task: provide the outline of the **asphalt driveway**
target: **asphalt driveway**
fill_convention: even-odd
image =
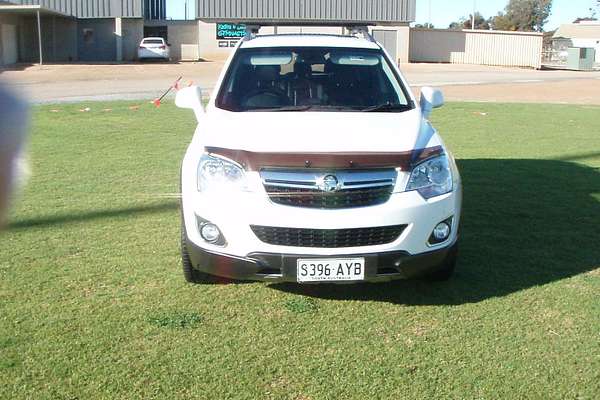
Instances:
[[[201,62],[197,63],[101,64],[56,64],[40,66],[22,65],[11,69],[0,71],[0,78],[12,85],[34,104],[48,103],[75,102],[95,100],[131,100],[152,99],[164,91],[181,75],[183,84],[195,83],[206,89],[207,95],[213,87],[223,66],[223,62]],[[446,64],[405,64],[400,67],[415,90],[422,86],[435,86],[443,88],[448,101],[486,101],[587,104],[600,104],[600,71],[585,72],[549,70],[540,71],[528,69]]]

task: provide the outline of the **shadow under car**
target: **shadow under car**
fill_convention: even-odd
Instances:
[[[317,285],[273,284],[268,287],[278,290],[322,299],[375,301],[409,305],[455,305],[478,302],[564,279],[600,268],[600,173],[597,169],[578,163],[556,160],[514,159],[471,159],[459,161],[464,187],[464,199],[459,257],[456,276],[446,283],[432,283],[421,281],[401,281],[384,284],[334,285]]]

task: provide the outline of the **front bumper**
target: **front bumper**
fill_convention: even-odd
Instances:
[[[247,175],[249,191],[231,194],[198,192],[195,169],[182,168],[182,208],[188,248],[193,267],[209,274],[233,279],[278,282],[297,282],[296,267],[298,258],[365,258],[365,281],[378,282],[418,277],[435,271],[456,248],[461,213],[462,191],[459,176],[456,171],[455,191],[426,201],[417,191],[394,193],[386,203],[374,206],[343,209],[316,209],[287,206],[273,203],[268,196],[259,175],[253,171]],[[253,230],[253,226],[297,229],[336,230],[406,226],[402,234],[390,243],[371,244],[351,243],[352,247],[330,247],[309,243],[293,244],[261,239]],[[208,243],[201,237],[199,228],[204,221],[217,225],[226,243],[219,245]],[[431,235],[437,224],[452,218],[451,234],[447,242],[435,245],[429,244]],[[409,178],[409,173],[401,173],[399,186],[404,186]]]
[[[284,206],[272,203],[266,195],[242,193],[235,196],[203,196],[196,193],[183,193],[182,199],[185,228],[189,241],[209,252],[224,253],[241,259],[255,253],[278,254],[295,254],[309,256],[319,255],[327,257],[344,256],[351,254],[378,254],[392,252],[405,252],[409,254],[420,254],[436,250],[447,245],[432,246],[427,243],[437,223],[453,218],[452,234],[449,239],[451,243],[455,241],[460,219],[461,200],[460,189],[452,193],[427,201],[416,192],[410,192],[394,194],[387,203],[378,206],[344,209],[326,210]],[[301,245],[282,245],[274,241],[262,241],[253,230],[252,226],[300,229],[335,230],[397,226],[406,226],[402,234],[390,243],[369,245],[357,244],[351,247],[333,248],[322,246],[313,248]],[[206,242],[201,236],[199,230],[199,221],[206,221],[216,225],[222,233],[226,242],[226,246],[217,246]]]
[[[206,250],[199,247],[187,239],[187,248],[194,268],[209,274],[230,279],[275,282],[297,282],[297,259],[324,258],[320,255],[259,253],[253,253],[245,257],[237,257]],[[435,271],[443,266],[444,261],[450,256],[454,255],[457,250],[457,241],[447,247],[430,252],[414,255],[401,251],[365,254],[348,254],[341,258],[365,257],[365,282],[383,282],[421,277]]]

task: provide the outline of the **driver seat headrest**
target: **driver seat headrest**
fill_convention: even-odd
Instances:
[[[294,65],[294,74],[299,77],[308,77],[312,74],[312,69],[310,65],[306,63],[302,62],[296,62]]]
[[[281,66],[277,65],[263,65],[257,66],[255,68],[256,79],[259,81],[264,81],[271,82],[276,80],[279,78],[281,71]]]

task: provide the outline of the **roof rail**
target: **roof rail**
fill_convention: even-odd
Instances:
[[[251,40],[257,36],[261,27],[261,25],[251,24],[246,24],[246,34],[243,40],[246,41]]]
[[[264,23],[260,24],[254,23],[247,23],[239,22],[246,26],[246,34],[243,40],[248,41],[257,37],[260,29],[263,26],[296,26],[300,27],[307,26],[305,27],[328,26],[337,26],[345,28],[349,35],[353,36],[362,35],[366,39],[372,42],[376,42],[375,38],[371,35],[367,24],[344,24],[342,23],[334,25],[328,24],[294,24],[294,25],[287,23],[282,24]]]
[[[376,42],[375,38],[372,36],[367,25],[350,25],[352,26],[347,26],[345,27],[351,35],[357,35],[361,34],[365,37],[364,38],[372,42]]]

